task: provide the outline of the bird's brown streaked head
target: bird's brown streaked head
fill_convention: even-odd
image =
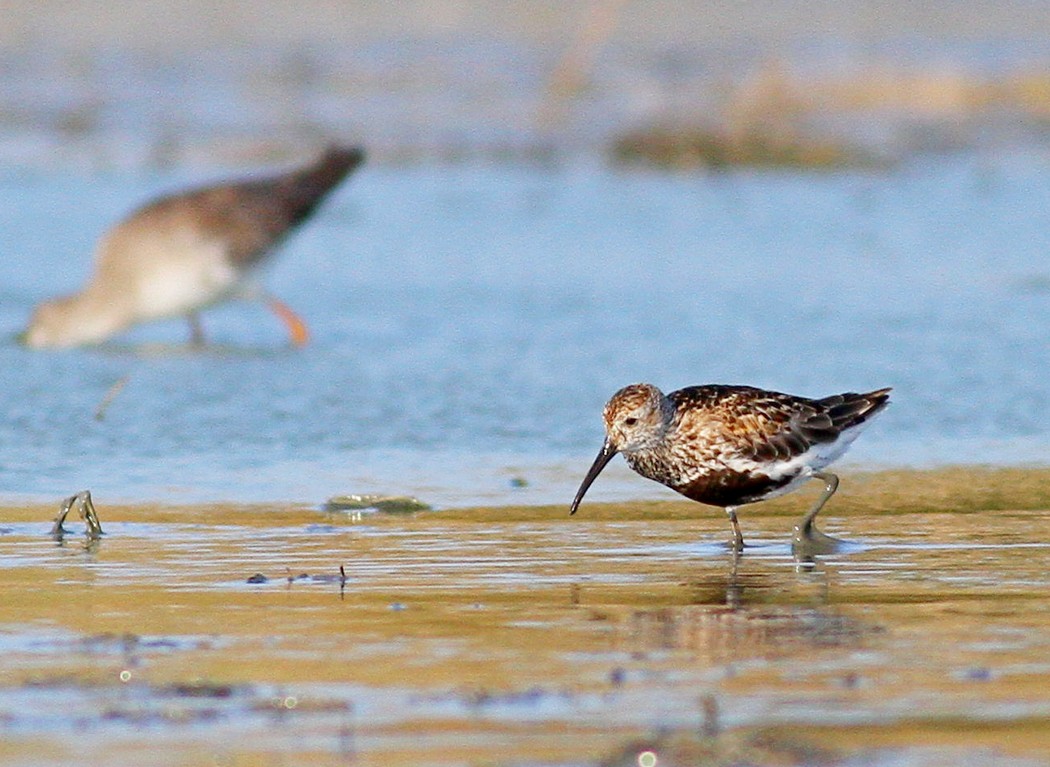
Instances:
[[[615,393],[605,405],[603,417],[608,442],[618,451],[628,454],[653,448],[661,441],[674,414],[674,406],[657,386],[645,383],[628,385]]]
[[[649,384],[641,383],[627,386],[615,393],[606,404],[603,413],[606,434],[606,438],[598,455],[585,476],[570,508],[570,514],[575,514],[587,490],[604,468],[618,452],[631,453],[652,448],[662,440],[673,413],[673,405],[658,387]]]

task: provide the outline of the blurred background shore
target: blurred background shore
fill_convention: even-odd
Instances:
[[[668,166],[771,165],[865,165],[897,162],[919,152],[1047,143],[1050,120],[1050,4],[1035,2],[728,2],[683,3],[660,0],[507,3],[490,0],[448,0],[401,2],[162,2],[112,3],[5,0],[0,6],[0,165],[8,167],[77,166],[87,169],[257,163],[300,157],[303,145],[337,138],[368,141],[374,162],[554,161],[581,156]]]
[[[315,341],[299,354],[283,349],[281,330],[251,306],[218,307],[205,317],[211,353],[186,350],[183,322],[138,327],[101,350],[40,355],[12,343],[0,346],[0,381],[10,433],[0,446],[0,492],[47,499],[87,486],[101,496],[125,499],[315,501],[346,493],[416,495],[431,504],[568,503],[599,441],[601,405],[622,384],[645,379],[668,389],[704,382],[746,383],[810,396],[893,385],[896,404],[848,455],[861,467],[1050,464],[1050,271],[1050,4],[1014,2],[665,2],[654,0],[563,2],[146,2],[108,3],[0,2],[0,227],[8,236],[0,266],[0,331],[13,338],[39,302],[82,285],[97,238],[116,220],[155,194],[310,158],[328,141],[362,144],[369,162],[294,239],[262,279],[308,319]],[[595,489],[595,501],[662,493],[618,464]],[[131,375],[103,423],[90,419],[107,390]]]

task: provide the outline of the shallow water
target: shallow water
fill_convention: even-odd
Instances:
[[[184,322],[142,328],[98,349],[44,354],[0,344],[0,496],[13,500],[53,500],[88,487],[104,500],[321,502],[330,495],[354,492],[413,494],[435,505],[567,502],[601,440],[600,409],[609,394],[628,382],[647,379],[669,389],[702,382],[748,383],[812,396],[893,385],[895,403],[858,441],[846,459],[856,465],[919,466],[953,463],[1046,464],[1050,459],[1050,266],[1050,163],[1039,153],[930,159],[888,173],[670,175],[619,173],[598,165],[366,167],[288,245],[262,282],[306,316],[315,338],[305,350],[289,350],[278,322],[257,304],[222,307],[204,316],[212,347],[202,352],[187,348]],[[23,173],[0,177],[0,223],[8,236],[0,270],[0,332],[15,333],[37,301],[80,284],[94,240],[110,222],[150,195],[201,177],[112,174],[84,176]],[[668,496],[616,463],[592,490],[594,500]],[[110,387],[129,377],[99,422],[92,415]]]
[[[1046,472],[975,475],[975,492],[960,486],[961,473],[858,476],[826,512],[825,529],[855,544],[847,553],[805,562],[792,560],[788,544],[791,524],[805,504],[798,496],[753,507],[740,519],[751,547],[736,561],[725,547],[728,528],[721,514],[692,504],[591,505],[570,519],[561,507],[468,509],[400,515],[331,515],[296,506],[97,506],[106,535],[89,545],[75,520],[61,545],[46,536],[55,507],[5,507],[0,546],[0,724],[4,732],[0,761],[22,764],[319,764],[640,764],[649,750],[664,764],[888,765],[1035,765],[1050,760],[1050,612],[1047,607],[1050,525]]]

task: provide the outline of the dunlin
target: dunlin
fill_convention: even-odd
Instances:
[[[98,343],[138,323],[179,316],[188,317],[195,341],[202,338],[198,317],[201,310],[230,298],[252,296],[250,274],[314,211],[327,194],[365,159],[361,149],[332,147],[309,166],[264,178],[223,183],[156,199],[129,215],[102,237],[97,248],[93,274],[81,292],[42,303],[33,313],[23,339],[31,348],[66,347]],[[276,298],[265,297],[270,307],[287,324],[293,343],[303,345],[308,336],[304,322]]]
[[[889,404],[889,387],[863,394],[847,393],[813,399],[742,386],[708,385],[684,388],[667,395],[651,384],[633,384],[615,393],[603,410],[607,439],[576,494],[570,512],[574,514],[592,482],[615,455],[622,452],[633,470],[703,504],[724,507],[732,526],[734,550],[741,550],[744,544],[736,513],[737,507],[788,493],[812,477],[826,483],[823,493],[795,528],[795,549],[810,552],[831,551],[839,542],[815,529],[813,520],[838,487],[838,477],[822,469],[841,457],[868,421]]]

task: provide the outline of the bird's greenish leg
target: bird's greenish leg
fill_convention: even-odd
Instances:
[[[824,490],[811,508],[794,528],[792,550],[797,555],[825,554],[835,552],[845,545],[844,541],[827,535],[815,528],[815,519],[825,504],[835,493],[840,482],[836,475],[828,472],[813,472],[812,478],[823,480],[825,484]]]
[[[742,551],[744,544],[742,535],[737,518],[736,511],[736,507],[725,507],[726,514],[729,518],[732,527],[733,535],[732,548],[737,552]]]

